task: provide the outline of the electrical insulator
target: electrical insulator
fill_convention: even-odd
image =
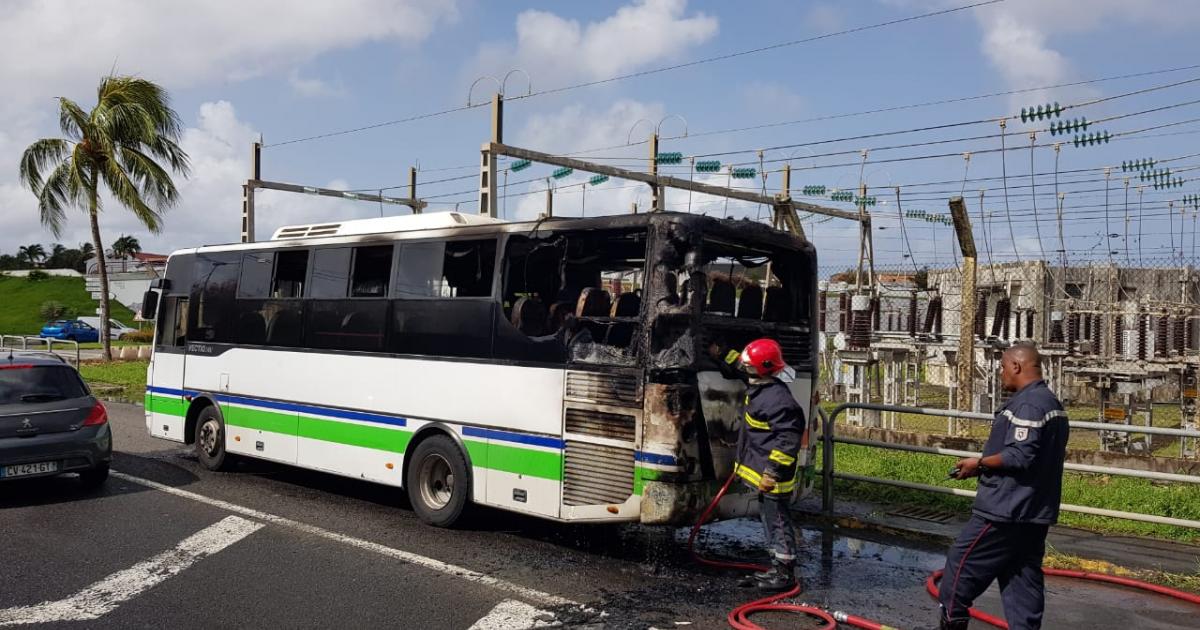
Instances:
[[[881,316],[881,306],[879,297],[872,297],[870,305],[872,316],[872,330],[876,331],[880,330]]]
[[[593,175],[589,180],[589,185],[596,186],[605,182],[609,180],[609,175]]]
[[[824,291],[820,291],[818,301],[819,325],[819,330],[822,332],[827,332],[826,326],[827,318],[827,293]]]
[[[1092,337],[1091,332],[1091,320],[1090,316],[1086,314],[1081,314],[1081,322],[1082,332],[1080,339],[1085,340],[1091,340]]]
[[[853,295],[851,299],[851,328],[849,338],[849,346],[857,348],[869,348],[871,336],[872,297],[867,295]]]
[[[552,177],[556,179],[561,179],[568,176],[573,173],[573,169],[569,167],[561,167],[552,171]]]
[[[1189,352],[1195,348],[1196,342],[1196,320],[1192,317],[1188,317],[1186,321],[1185,332],[1185,340],[1184,353]]]
[[[839,295],[839,325],[838,332],[848,332],[849,298],[848,294],[842,291]]]
[[[1122,315],[1114,315],[1112,328],[1113,332],[1113,341],[1114,355],[1119,359],[1123,357],[1124,353],[1124,324]]]
[[[1007,300],[1007,298],[1001,298],[996,302],[990,334],[991,337],[995,338],[999,338],[1003,325],[1003,321],[1005,317],[1004,310],[1004,304]]]
[[[757,170],[752,167],[740,167],[731,169],[731,177],[734,179],[750,179],[755,177]]]
[[[987,304],[987,295],[980,293],[978,297],[978,305],[975,313],[975,317],[973,323],[975,336],[981,338],[985,336],[986,331],[985,326],[986,322]]]
[[[940,296],[937,299],[937,306],[935,313],[933,332],[938,338],[940,341],[943,330],[943,305]]]
[[[508,169],[512,172],[518,172],[523,170],[531,166],[531,161],[527,159],[514,160]]]
[[[1026,314],[1026,333],[1025,337],[1028,339],[1034,339],[1034,333],[1035,311],[1031,309]]]
[[[721,167],[721,162],[717,160],[706,160],[695,162],[695,169],[697,172],[710,173],[718,172]]]
[[[1147,356],[1149,337],[1149,316],[1144,313],[1140,313],[1137,318],[1138,325],[1137,330],[1137,355],[1139,360],[1145,360]]]
[[[1169,315],[1163,314],[1156,318],[1155,326],[1155,357],[1164,358],[1168,355],[1169,333]]]
[[[1079,337],[1080,318],[1078,313],[1070,312],[1067,317],[1067,336],[1066,341],[1069,351],[1073,350],[1076,342]]]
[[[682,163],[683,156],[681,152],[661,152],[656,155],[656,161],[658,164],[673,165]]]
[[[1101,354],[1102,338],[1102,316],[1094,313],[1091,317],[1092,321],[1091,328],[1091,350],[1092,354]]]
[[[1063,330],[1062,313],[1051,313],[1051,321],[1050,328],[1049,343],[1058,344],[1063,344],[1065,339]]]
[[[918,301],[915,291],[910,297],[908,308],[908,333],[910,337],[916,337],[917,327]]]
[[[1011,309],[1011,303],[1006,297],[1004,310],[1003,325],[1001,331],[1001,338],[1007,340],[1011,338],[1011,332],[1013,316]],[[1020,318],[1019,313],[1016,315],[1018,327],[1019,327]]]
[[[1186,336],[1185,327],[1186,321],[1177,317],[1173,322],[1172,334],[1173,340],[1172,354],[1181,354],[1185,352]]]
[[[936,332],[940,332],[940,322],[937,321],[939,312],[941,307],[941,297],[937,295],[929,299],[927,304],[926,315],[923,328],[923,332],[927,334],[932,334]]]

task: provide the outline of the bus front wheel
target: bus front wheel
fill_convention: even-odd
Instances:
[[[195,438],[194,442],[197,455],[200,462],[205,468],[215,471],[225,471],[231,469],[233,462],[233,457],[226,452],[225,443],[225,427],[223,421],[218,412],[211,404],[200,410],[196,423]]]
[[[462,515],[467,505],[470,486],[470,477],[466,460],[458,446],[446,435],[437,435],[423,441],[416,447],[409,465],[406,483],[408,496],[416,514],[424,522],[439,527],[451,527]]]

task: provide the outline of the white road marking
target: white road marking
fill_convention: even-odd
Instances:
[[[148,487],[179,497],[195,501],[252,518],[285,527],[375,553],[469,581],[512,593],[528,601],[550,606],[579,605],[574,601],[487,575],[479,572],[424,556],[323,529],[319,527],[195,493],[116,471],[111,471],[110,476]]]
[[[516,600],[505,600],[496,606],[485,616],[472,625],[468,630],[527,630],[533,628],[543,628],[555,625],[551,615],[545,611]]]
[[[241,540],[264,526],[237,516],[229,516],[185,539],[175,547],[129,568],[112,574],[66,599],[0,610],[0,626],[69,621],[82,621],[96,619],[110,612],[126,601],[179,573],[201,559],[216,553]]]

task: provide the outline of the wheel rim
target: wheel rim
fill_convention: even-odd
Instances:
[[[209,419],[201,426],[198,443],[203,452],[211,457],[217,455],[219,451],[221,432],[219,422],[214,419]]]
[[[442,456],[434,452],[425,457],[421,463],[420,476],[420,492],[423,502],[434,509],[442,509],[448,505],[454,493],[454,474],[449,462]]]

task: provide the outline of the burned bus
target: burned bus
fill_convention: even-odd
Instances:
[[[451,212],[283,227],[269,241],[202,247],[175,252],[142,307],[158,320],[145,402],[146,425],[153,436],[193,445],[202,465],[226,470],[237,457],[258,458],[404,488],[421,520],[448,527],[471,502],[562,521],[671,524],[692,521],[730,471],[745,384],[724,378],[706,349],[714,342],[733,349],[763,335],[778,340],[797,376],[790,386],[811,415],[816,375],[815,250],[806,240],[757,223],[672,213],[513,222]],[[805,435],[799,493],[809,490],[815,443]],[[722,511],[730,517],[752,509],[749,491],[727,498]]]

